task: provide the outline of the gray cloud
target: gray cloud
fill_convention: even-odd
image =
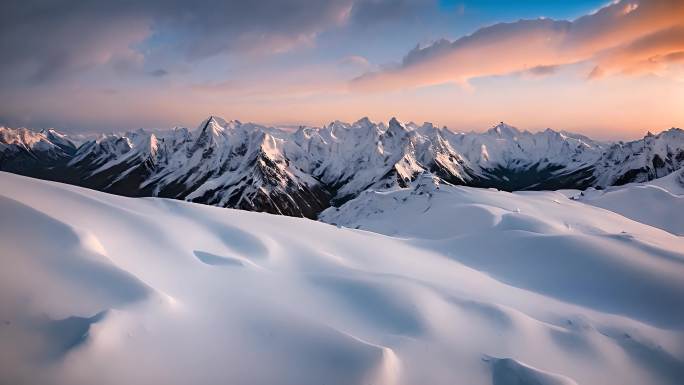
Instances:
[[[356,0],[351,10],[350,18],[354,24],[362,26],[368,26],[380,23],[386,23],[400,21],[405,24],[418,19],[422,19],[427,11],[435,9],[438,4],[436,0]]]
[[[150,74],[151,76],[156,77],[163,77],[167,75],[168,75],[168,71],[164,69],[156,69],[158,70],[151,71]]]
[[[558,70],[559,66],[551,65],[539,65],[541,66],[536,66],[530,69],[529,73],[535,76],[545,76],[553,74]]]
[[[3,65],[0,71],[0,84],[22,86],[63,79],[96,67],[110,69],[118,73],[138,73],[142,75],[162,75],[153,71],[155,67],[163,67],[166,71],[175,62],[190,62],[222,54],[266,54],[286,51],[302,45],[312,45],[320,32],[344,25],[357,29],[389,23],[407,23],[425,17],[427,10],[437,10],[437,0],[232,0],[116,0],[0,0],[0,51],[3,55]],[[150,63],[153,69],[143,68],[150,57],[158,58]]]
[[[205,0],[191,3],[179,1],[169,7],[168,2],[163,2],[163,16],[158,18],[155,28],[161,33],[169,32],[177,36],[182,49],[193,57],[203,57],[226,51],[235,50],[257,52],[274,52],[286,50],[298,44],[308,43],[321,31],[338,25],[346,20],[352,5],[352,0],[333,0],[321,1],[293,0],[228,1]]]
[[[4,81],[13,80],[17,82],[42,82],[65,74],[72,71],[80,71],[97,64],[109,63],[119,67],[134,66],[142,57],[128,46],[133,43],[142,39],[148,32],[147,23],[141,17],[122,8],[113,6],[111,2],[65,1],[42,1],[38,0],[10,1],[0,2],[0,50],[3,54],[3,67],[0,73],[0,80]]]
[[[163,53],[165,57],[175,57],[182,60],[202,58],[228,52],[252,52],[263,53],[284,51],[300,44],[310,43],[320,31],[338,25],[347,19],[353,0],[308,1],[304,0],[270,0],[254,1],[232,0],[200,0],[191,2],[180,0],[120,1],[98,0],[10,0],[0,2],[0,50],[3,54],[3,65],[0,71],[0,83],[44,82],[97,66],[108,65],[115,69],[134,69],[141,66],[146,55]]]

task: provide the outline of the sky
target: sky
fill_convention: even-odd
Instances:
[[[209,115],[276,126],[322,125],[335,120],[353,121],[366,116],[378,122],[395,117],[403,121],[430,122],[458,131],[481,131],[501,121],[534,132],[548,127],[608,139],[629,139],[673,127],[684,127],[684,0],[561,1],[427,0],[198,0],[191,2],[180,0],[7,0],[0,2],[0,124],[13,127],[56,128],[69,132],[103,132],[147,128],[194,127]]]

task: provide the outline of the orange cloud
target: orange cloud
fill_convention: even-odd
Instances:
[[[684,51],[684,2],[680,0],[634,0],[614,2],[596,12],[573,21],[562,21],[546,19],[522,20],[511,23],[502,23],[481,29],[472,34],[453,41],[442,40],[425,47],[417,47],[409,53],[398,67],[377,72],[368,73],[352,81],[352,87],[358,90],[382,90],[407,88],[440,84],[451,82],[465,84],[470,79],[484,76],[503,75],[525,71],[533,73],[539,69],[552,68],[582,62],[594,62],[596,66],[590,77],[616,73],[635,73],[649,71],[663,75],[673,69],[672,65],[681,61],[679,53]]]
[[[678,26],[656,32],[637,39],[629,44],[611,50],[597,58],[598,65],[604,75],[608,72],[618,72],[627,74],[644,73],[664,74],[670,69],[671,65],[682,61],[684,54],[684,25]]]

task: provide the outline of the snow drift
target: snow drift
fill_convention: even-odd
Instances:
[[[592,205],[610,210],[635,220],[664,230],[680,236],[684,235],[684,170],[679,170],[664,177],[645,183],[634,183],[623,186],[610,187],[604,190],[589,189],[572,195],[573,198]]]
[[[216,384],[220,383],[279,384],[678,384],[684,376],[684,238],[565,197],[559,193],[512,193],[433,184],[426,174],[408,187],[382,192],[366,192],[339,208],[326,211],[322,217],[338,226],[303,219],[212,207],[160,198],[127,198],[0,172],[0,242],[3,246],[0,274],[0,382],[58,384]]]

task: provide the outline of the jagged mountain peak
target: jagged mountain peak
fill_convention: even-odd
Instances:
[[[197,136],[199,137],[203,135],[218,136],[222,134],[226,130],[227,122],[221,118],[217,118],[212,116],[205,120],[200,126],[197,131]]]
[[[204,135],[217,136],[223,135],[242,128],[264,129],[265,127],[251,123],[243,123],[238,120],[229,120],[216,116],[211,115],[201,123],[195,131],[197,137]]]
[[[514,138],[522,133],[520,130],[513,126],[507,124],[503,122],[501,122],[488,129],[487,133],[491,135],[495,135],[501,137]]]
[[[70,140],[68,136],[59,132],[53,128],[50,128],[41,130],[41,133],[45,135],[52,143],[59,145],[70,146],[75,147],[74,143]]]
[[[7,127],[0,126],[0,161],[4,158],[3,153],[11,153],[15,154],[22,153],[30,158],[35,159],[42,157],[53,160],[66,158],[72,155],[76,150],[76,145],[68,139],[66,135],[59,133],[53,129],[36,131],[25,128],[19,128],[15,129]]]
[[[395,136],[399,138],[405,137],[409,131],[403,124],[393,117],[389,122],[387,130],[385,132],[386,135],[391,137]]]
[[[371,126],[375,124],[366,116],[367,117],[363,117],[357,120],[353,125],[360,126]]]
[[[219,128],[223,128],[227,125],[227,121],[226,120],[222,118],[217,116],[211,115],[204,120],[198,125],[197,130],[199,131],[206,130],[211,127],[214,126]]]
[[[674,127],[673,127],[669,129],[661,132],[654,136],[659,137],[677,137],[683,135],[684,135],[684,130],[680,128]]]
[[[337,142],[356,141],[356,142],[365,141],[374,142],[385,131],[385,127],[383,125],[374,123],[367,118],[363,118],[351,124],[337,120],[318,130],[321,136],[327,141]]]
[[[425,136],[431,138],[442,137],[442,129],[429,122],[425,122],[419,126],[415,125],[412,131],[418,136]],[[408,125],[405,127],[410,128],[410,126]]]
[[[106,134],[85,142],[70,154],[56,143],[67,137],[56,131],[35,131],[0,128],[0,169],[27,173],[127,195],[152,195],[283,214],[313,216],[328,205],[344,201],[368,189],[400,188],[407,186],[427,172],[448,183],[513,190],[531,189],[582,188],[649,180],[684,166],[684,131],[675,128],[635,141],[607,145],[584,136],[550,129],[532,133],[501,123],[482,133],[457,133],[425,123],[419,126],[414,123],[404,124],[394,117],[388,123],[372,122],[367,116],[351,124],[336,120],[323,127],[300,127],[296,132],[210,116],[194,131],[179,127],[166,131],[137,130],[121,134]],[[51,171],[57,165],[67,176]]]

